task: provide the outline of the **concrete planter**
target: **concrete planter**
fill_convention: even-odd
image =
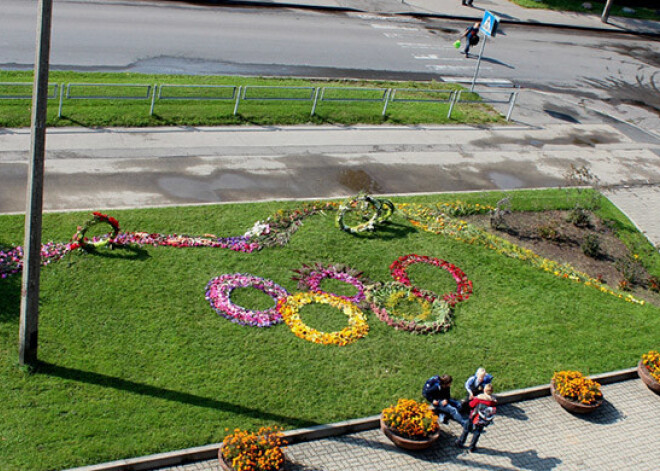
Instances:
[[[651,375],[649,371],[646,367],[641,360],[638,364],[637,371],[640,378],[645,384],[647,387],[657,394],[660,394],[660,383],[653,377]]]
[[[398,447],[408,450],[421,450],[430,447],[440,436],[440,432],[439,430],[425,439],[417,440],[402,437],[398,435],[385,424],[381,415],[380,422],[380,427],[382,432]]]
[[[554,398],[562,407],[570,412],[574,413],[583,414],[588,414],[592,412],[602,405],[603,400],[602,399],[592,404],[585,404],[578,402],[570,400],[559,394],[555,391],[554,382],[551,382],[550,385],[551,392]]]

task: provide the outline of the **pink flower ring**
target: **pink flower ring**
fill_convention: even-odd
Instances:
[[[311,267],[305,267],[309,270],[298,270],[299,278],[294,278],[299,281],[299,286],[305,288],[310,291],[319,292],[335,296],[350,302],[357,304],[365,299],[365,285],[360,278],[361,273],[347,267],[342,266],[338,267],[334,265],[324,266],[318,263]],[[328,293],[320,289],[321,282],[325,279],[333,279],[348,283],[357,288],[357,293],[352,296],[343,296],[332,293]]]
[[[277,308],[277,302],[289,295],[286,289],[269,280],[248,274],[234,273],[236,274],[225,274],[212,279],[207,285],[206,298],[217,313],[235,323],[248,326],[267,327],[282,322],[282,317]],[[250,310],[231,302],[231,294],[234,289],[251,287],[259,290],[271,297],[275,302],[274,307],[264,310]]]

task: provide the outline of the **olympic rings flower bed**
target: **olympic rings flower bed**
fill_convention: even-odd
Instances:
[[[280,300],[278,304],[278,309],[284,320],[294,334],[300,338],[319,344],[345,346],[367,335],[369,328],[365,315],[356,305],[337,296],[319,292],[300,292]],[[349,326],[340,331],[331,333],[321,332],[306,325],[300,317],[300,308],[311,303],[326,304],[341,310],[349,317],[348,321]]]
[[[461,269],[450,263],[440,259],[427,256],[423,256],[415,254],[409,254],[398,258],[390,267],[392,277],[397,281],[406,286],[412,288],[412,292],[416,295],[425,298],[428,302],[433,302],[438,296],[427,291],[422,291],[412,285],[406,270],[408,266],[418,263],[423,263],[432,265],[443,269],[449,272],[457,283],[457,288],[456,292],[442,295],[442,297],[450,306],[454,306],[459,302],[467,300],[473,292],[473,288],[472,283]]]
[[[237,274],[225,274],[212,279],[207,285],[206,298],[217,313],[235,323],[248,326],[269,327],[282,321],[282,317],[277,308],[277,303],[288,296],[288,292],[282,287],[269,280],[247,274],[235,273]],[[254,288],[261,291],[274,299],[275,303],[274,307],[269,309],[260,311],[250,310],[235,304],[231,301],[231,293],[235,288]]]

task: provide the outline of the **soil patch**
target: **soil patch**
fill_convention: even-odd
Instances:
[[[581,228],[569,221],[570,211],[550,210],[547,211],[515,211],[503,217],[504,224],[497,229],[490,227],[490,215],[480,215],[464,216],[460,218],[486,230],[515,244],[528,249],[545,258],[561,263],[566,263],[613,288],[618,288],[627,277],[629,282],[632,274],[631,293],[639,298],[660,306],[660,295],[648,289],[650,274],[637,262],[628,248],[616,235],[613,229],[592,213],[588,213],[590,223]],[[582,247],[587,239],[597,237],[598,255],[594,257],[585,254]]]

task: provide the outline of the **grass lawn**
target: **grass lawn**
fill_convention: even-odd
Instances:
[[[606,2],[602,1],[566,0],[509,0],[514,3],[527,8],[547,9],[561,11],[570,11],[596,14],[598,16],[602,15]],[[659,8],[633,7],[635,13],[629,13],[622,10],[626,6],[621,4],[621,2],[614,1],[610,11],[610,18],[615,16],[656,20],[660,20]],[[584,3],[590,3],[592,6],[591,10],[584,8]]]
[[[160,75],[116,73],[88,73],[51,71],[49,77],[51,85],[50,96],[57,95],[48,103],[48,126],[75,126],[98,127],[123,126],[130,127],[187,125],[191,126],[255,124],[259,125],[326,124],[374,124],[467,123],[502,123],[506,120],[490,106],[482,103],[475,93],[463,92],[461,100],[453,109],[451,119],[447,118],[449,107],[448,103],[430,102],[408,102],[402,100],[448,100],[450,93],[424,92],[422,90],[453,90],[464,89],[460,85],[441,82],[396,82],[352,80],[315,80],[247,77]],[[237,115],[233,116],[235,100],[186,100],[192,96],[231,98],[234,89],[220,88],[189,88],[175,87],[163,88],[163,96],[177,99],[156,100],[153,117],[149,115],[151,96],[144,87],[96,88],[74,87],[71,91],[72,96],[142,96],[142,99],[122,100],[94,99],[64,99],[62,110],[62,118],[58,118],[59,92],[54,91],[52,85],[69,83],[112,84],[227,86],[249,86],[245,99],[240,102]],[[26,127],[30,125],[30,99],[1,99],[0,104],[0,127]],[[0,71],[0,92],[0,96],[31,96],[31,86],[7,85],[14,82],[27,83],[32,81],[32,72],[14,71]],[[337,90],[356,87],[383,89],[391,88],[416,90],[396,93],[397,101],[389,102],[386,115],[382,116],[384,90]],[[317,104],[314,116],[310,116],[313,103],[313,91],[308,87],[332,87]],[[282,87],[293,87],[283,92],[259,87]],[[282,101],[275,98],[296,98],[301,101]],[[341,100],[349,97],[363,100],[350,102]],[[497,100],[509,99],[502,94]]]
[[[634,366],[642,353],[657,347],[660,308],[649,304],[640,306],[560,278],[483,247],[466,244],[417,229],[398,212],[387,226],[365,236],[354,236],[334,228],[334,213],[309,217],[287,245],[248,254],[213,248],[145,247],[72,253],[42,269],[39,343],[40,369],[32,373],[16,366],[21,276],[0,279],[0,423],[0,469],[9,471],[58,469],[218,442],[229,430],[277,423],[289,429],[376,414],[402,396],[419,399],[422,385],[430,375],[446,372],[456,377],[454,395],[461,396],[461,384],[481,364],[494,374],[496,391],[547,383],[555,370],[576,369],[588,375]],[[411,252],[445,259],[462,269],[475,286],[471,298],[457,305],[454,325],[447,333],[424,336],[393,330],[366,310],[370,331],[366,337],[344,347],[317,345],[294,336],[285,324],[263,329],[234,324],[216,314],[203,297],[208,280],[223,273],[247,273],[270,279],[294,293],[293,269],[317,261],[349,264],[377,282],[390,280],[389,265],[398,257]],[[238,235],[279,209],[298,207],[294,201],[195,207],[113,211],[123,230],[171,233]],[[616,221],[619,231],[643,258],[651,273],[660,275],[660,262],[628,220],[608,202],[599,214]],[[44,240],[63,242],[90,216],[86,213],[52,213],[44,216]],[[519,209],[570,208],[563,191],[514,192],[513,205]],[[457,286],[446,271],[422,264],[409,267],[410,278],[419,286],[442,294]],[[346,327],[346,315],[325,306],[311,304],[300,311],[305,323],[320,330],[333,331]],[[0,246],[22,244],[23,216],[1,216]],[[270,299],[252,288],[238,291],[235,301],[251,309],[270,306]],[[455,201],[451,195],[394,198],[395,203]],[[494,193],[460,195],[463,201],[494,204],[503,195]],[[322,286],[352,295],[348,286],[337,282]]]

